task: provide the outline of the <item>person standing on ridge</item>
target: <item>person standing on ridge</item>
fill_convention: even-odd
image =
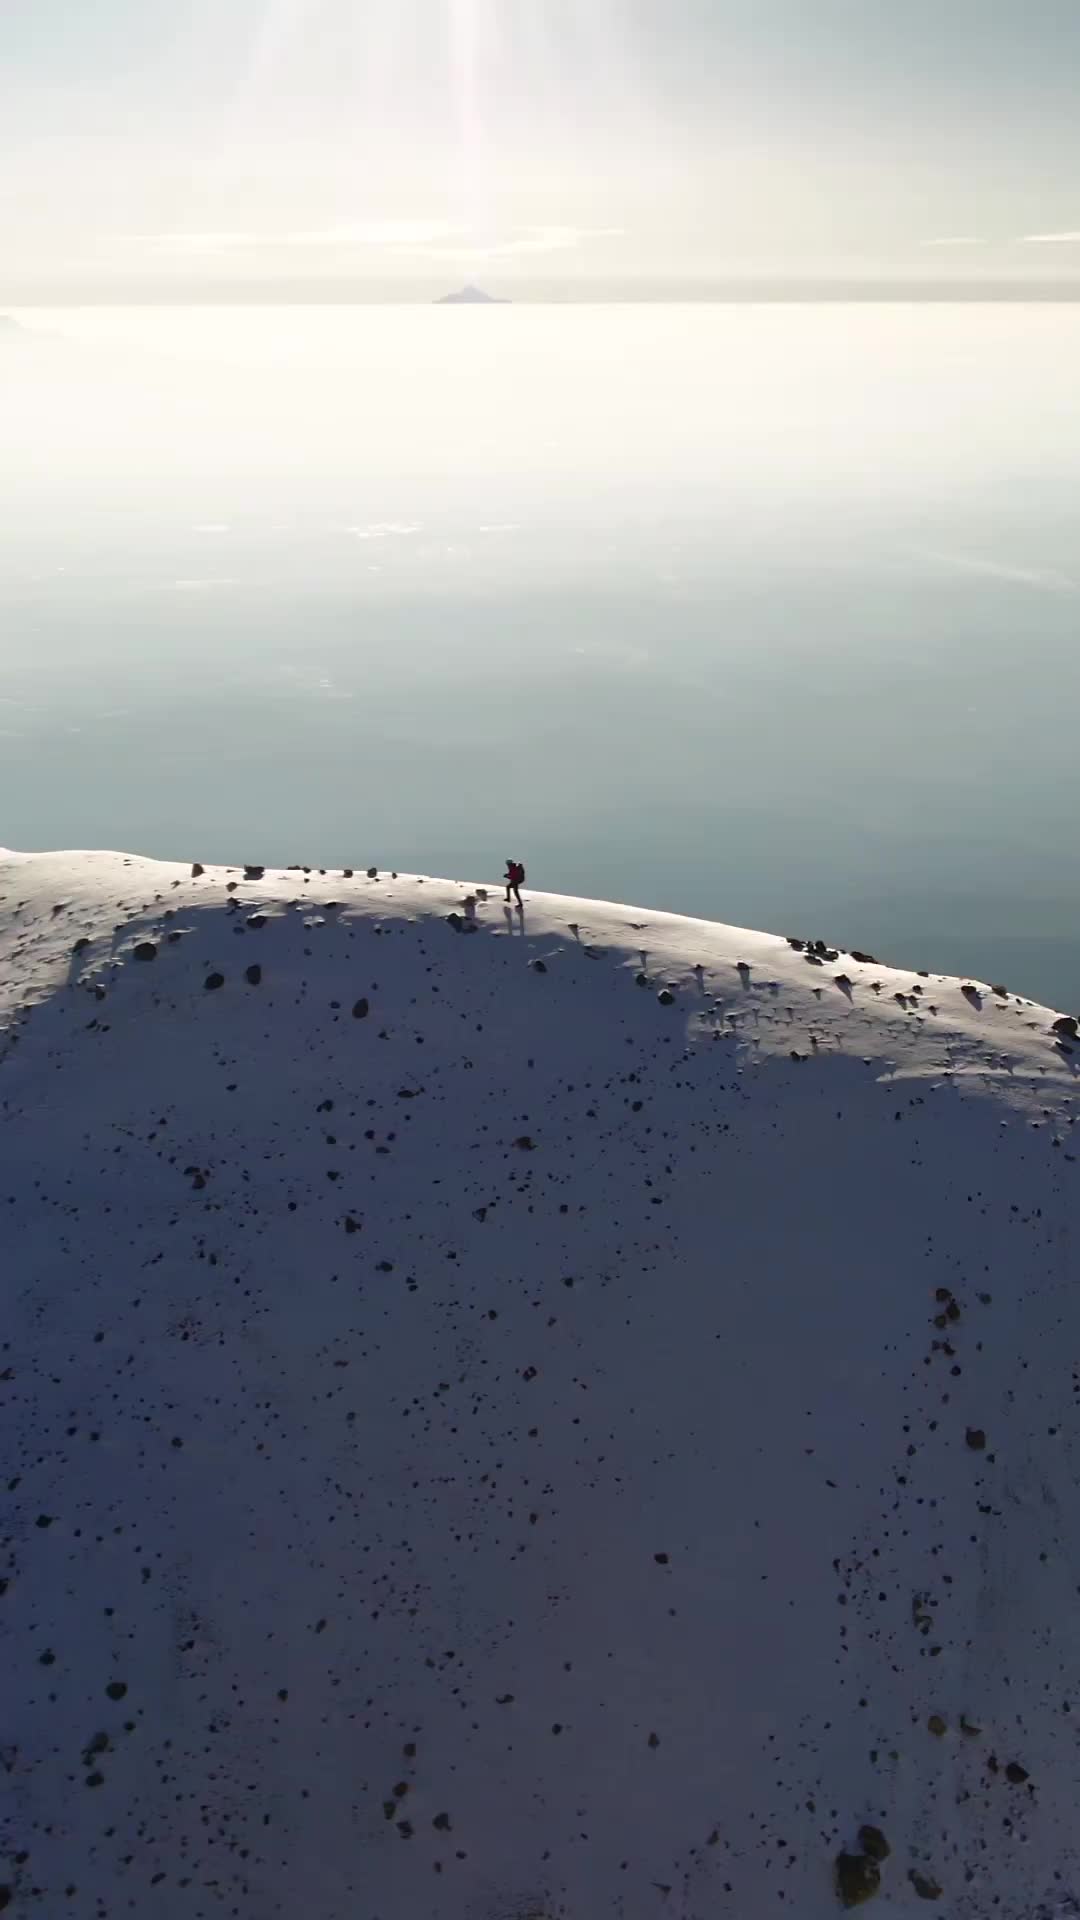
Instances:
[[[516,900],[519,910],[523,910],[523,904],[520,889],[525,880],[525,869],[523,864],[515,859],[507,859],[506,866],[506,901],[509,905],[512,892]]]

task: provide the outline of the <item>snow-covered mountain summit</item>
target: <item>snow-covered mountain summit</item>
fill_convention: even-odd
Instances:
[[[275,1920],[820,1920],[867,1896],[881,1916],[1040,1920],[1078,1914],[1080,1326],[1076,1238],[1079,1051],[1070,1022],[983,983],[915,976],[827,947],[592,902],[526,895],[524,916],[473,889],[387,874],[201,869],[91,853],[0,857],[0,1140],[7,1513],[4,1544],[3,1886],[14,1914]]]

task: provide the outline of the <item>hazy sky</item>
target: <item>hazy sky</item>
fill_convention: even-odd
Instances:
[[[0,289],[64,281],[71,287],[283,276],[510,280],[514,277],[843,270],[1070,272],[1080,265],[1080,0],[0,0]]]

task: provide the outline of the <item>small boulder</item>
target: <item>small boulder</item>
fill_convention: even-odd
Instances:
[[[868,1902],[879,1892],[881,1877],[879,1867],[875,1860],[865,1853],[855,1854],[840,1852],[835,1863],[835,1881],[837,1894],[842,1905],[848,1910]]]
[[[986,1436],[984,1430],[969,1427],[966,1431],[966,1443],[969,1449],[976,1451],[983,1451],[986,1446]]]
[[[545,962],[541,959],[537,958],[531,962],[532,970],[537,973],[542,974],[547,973],[547,967]]]
[[[265,867],[261,865],[256,865],[246,864],[244,870],[244,876],[245,880],[252,881],[259,880],[263,878],[265,874]]]
[[[942,1887],[930,1876],[924,1874],[913,1868],[909,1870],[908,1878],[917,1896],[923,1900],[934,1901],[942,1898]]]
[[[658,994],[658,1002],[663,1006],[672,1006],[675,1002],[675,994],[668,988],[662,988]]]
[[[198,878],[204,874],[205,869],[202,863],[194,862],[191,868],[191,878]]]
[[[132,951],[132,957],[142,962],[148,962],[156,959],[158,950],[155,943],[148,941],[143,941],[136,944]]]
[[[890,1856],[891,1850],[890,1844],[881,1829],[869,1824],[865,1824],[859,1828],[858,1840],[863,1853],[875,1861],[882,1862]]]
[[[367,877],[370,879],[376,879],[378,876],[378,869],[375,867],[369,867],[367,870]]]
[[[253,930],[257,930],[263,928],[267,923],[267,915],[257,912],[247,916],[246,925]]]
[[[245,979],[249,985],[256,986],[260,984],[262,979],[262,969],[259,964],[253,963],[246,968],[245,973]]]
[[[204,982],[204,990],[209,991],[215,991],[223,987],[225,983],[224,975],[220,972],[214,971],[207,976]]]
[[[352,1017],[359,1020],[367,1017],[370,1011],[368,998],[364,997],[360,997],[354,1004],[352,1010]]]
[[[75,941],[72,950],[73,954],[78,954],[86,950],[91,944],[89,937],[83,936]]]
[[[1052,1024],[1052,1030],[1055,1034],[1075,1040],[1080,1038],[1080,1025],[1076,1016],[1066,1015],[1056,1018]]]

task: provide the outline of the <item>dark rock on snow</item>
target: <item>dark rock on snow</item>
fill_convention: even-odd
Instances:
[[[942,1895],[942,1888],[931,1876],[925,1875],[913,1868],[909,1870],[908,1878],[915,1892],[919,1898],[930,1901],[940,1899]]]
[[[863,1853],[878,1862],[884,1861],[891,1854],[891,1847],[881,1828],[865,1823],[859,1830],[858,1840]]]
[[[867,1854],[850,1854],[842,1851],[835,1861],[835,1874],[836,1890],[842,1905],[846,1908],[851,1909],[866,1903],[879,1892],[881,1879],[879,1866],[874,1859]]]

